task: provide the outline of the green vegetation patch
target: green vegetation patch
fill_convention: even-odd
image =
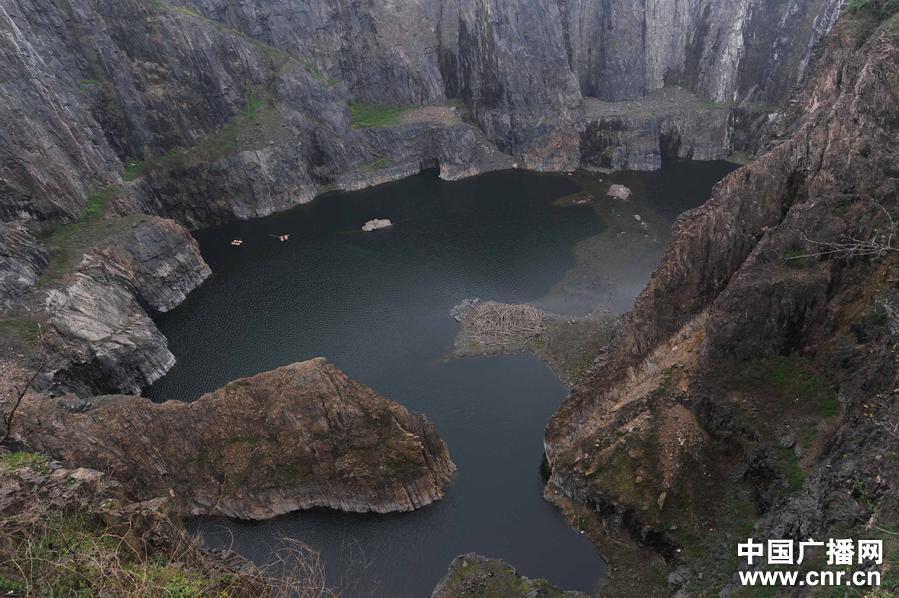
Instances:
[[[44,471],[48,460],[46,456],[34,453],[22,451],[16,451],[0,457],[0,464],[4,465],[9,469],[14,470],[22,468],[29,468]]]
[[[85,513],[55,515],[35,526],[30,536],[23,538],[12,559],[1,564],[0,588],[12,590],[28,595],[57,596],[164,596],[186,598],[205,596],[230,595],[231,578],[224,574],[207,576],[186,568],[175,560],[180,555],[147,559],[131,548],[124,538],[101,525]]]
[[[866,12],[875,15],[878,19],[883,20],[887,19],[899,12],[899,0],[849,0],[846,10],[849,13],[861,13]]]
[[[379,158],[366,165],[366,168],[372,171],[377,171],[382,169],[390,163],[390,158],[386,156],[383,156]]]
[[[704,506],[708,520],[690,525],[677,525],[670,533],[683,550],[682,557],[694,573],[685,586],[691,596],[717,596],[720,589],[727,585],[734,570],[739,567],[740,561],[734,548],[738,542],[745,542],[746,538],[752,536],[756,515],[748,490],[742,484],[730,484],[721,489],[725,494],[711,498],[713,502]],[[710,559],[708,555],[716,555],[721,558]]]
[[[783,262],[787,265],[791,267],[804,269],[812,267],[817,263],[817,259],[802,249],[794,248],[784,250],[783,258]]]
[[[98,218],[87,218],[74,222],[58,226],[42,235],[42,240],[49,253],[49,263],[37,285],[45,287],[60,281],[66,274],[72,271],[87,250],[120,233],[147,221],[150,217],[143,215],[131,215],[131,216],[102,219]]]
[[[392,106],[377,105],[355,102],[351,102],[349,106],[352,122],[352,127],[357,128],[387,127],[396,125],[399,121],[401,115],[408,110],[408,108]]]
[[[700,96],[699,101],[701,108],[708,111],[717,110],[728,110],[733,109],[736,105],[736,103],[731,101],[725,102],[719,102],[709,98]]]
[[[636,430],[625,434],[613,448],[610,455],[602,457],[604,451],[596,450],[597,458],[591,466],[587,479],[598,495],[609,497],[617,503],[637,510],[645,521],[655,521],[659,519],[660,511],[657,503],[658,495],[658,486],[656,482],[661,476],[659,469],[660,451],[656,416],[653,416],[653,422],[644,430]]]
[[[146,166],[145,162],[128,156],[125,161],[125,168],[122,177],[124,181],[129,182],[141,176]]]
[[[101,218],[105,213],[109,203],[119,190],[117,186],[111,185],[103,188],[89,195],[87,203],[82,213],[81,220],[88,220]]]
[[[101,82],[95,79],[81,79],[78,84],[80,92],[89,92],[94,90],[98,88],[102,85]]]
[[[840,415],[840,406],[835,390],[827,380],[816,371],[808,359],[798,356],[778,356],[746,362],[737,374],[736,381],[738,389],[748,392],[760,392],[770,395],[782,407],[778,411],[797,412],[826,418]]]
[[[177,149],[145,161],[131,160],[126,161],[126,168],[123,177],[126,181],[132,180],[152,171],[163,171],[216,161],[243,150],[258,148],[277,134],[282,124],[280,116],[275,107],[275,100],[266,92],[259,90],[247,95],[244,106],[239,113],[219,129],[205,136],[195,145],[186,149]]]
[[[38,341],[40,334],[40,330],[38,322],[31,318],[23,315],[7,315],[0,318],[0,338],[15,340],[28,345],[32,344]]]

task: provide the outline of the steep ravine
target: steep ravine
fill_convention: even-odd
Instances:
[[[1,7],[0,81],[17,82],[3,85],[0,118],[5,125],[0,166],[0,219],[26,236],[5,248],[1,301],[16,328],[49,318],[65,345],[82,342],[69,324],[72,310],[97,309],[94,320],[116,319],[115,330],[95,331],[93,342],[114,338],[104,349],[85,351],[56,377],[57,390],[128,393],[145,387],[172,365],[162,338],[131,306],[132,284],[104,306],[75,306],[90,281],[81,276],[74,288],[59,274],[76,270],[80,254],[91,254],[108,216],[113,230],[137,213],[172,218],[188,228],[265,215],[304,202],[329,189],[354,189],[403,177],[435,165],[446,180],[514,166],[538,170],[585,168],[657,168],[666,157],[712,159],[757,146],[760,128],[770,130],[769,118],[753,119],[761,102],[776,110],[793,83],[801,80],[817,39],[831,27],[839,2],[771,1],[668,3],[533,0],[519,3],[461,0],[419,1],[365,7],[328,3],[237,3],[221,0],[174,3],[151,1],[26,0]],[[205,276],[201,263],[180,266],[185,292]],[[50,276],[40,275],[41,245],[49,245]],[[39,278],[46,293],[30,291],[31,283]],[[164,306],[171,307],[184,293],[177,289]],[[127,353],[141,353],[145,358],[128,365]]]
[[[631,550],[606,551],[613,570],[629,571],[635,562],[656,563],[638,580],[611,574],[612,593],[685,591],[691,594],[737,589],[733,566],[708,560],[709,552],[730,550],[746,536],[797,539],[842,534],[883,537],[889,550],[895,550],[895,538],[877,529],[894,530],[899,473],[893,428],[897,419],[896,385],[897,299],[895,230],[899,128],[899,29],[896,17],[863,10],[849,14],[826,39],[813,76],[794,100],[787,127],[765,155],[721,181],[707,204],[682,216],[661,264],[625,322],[606,364],[561,407],[547,427],[546,448],[552,473],[546,493],[603,546],[609,546],[608,526],[635,539]]]
[[[61,394],[138,393],[170,368],[174,359],[146,311],[172,309],[210,273],[186,228],[263,215],[307,201],[325,190],[365,187],[437,166],[446,179],[497,169],[654,168],[668,157],[719,157],[759,146],[761,131],[773,141],[760,158],[722,181],[709,204],[682,217],[666,256],[615,340],[609,360],[593,380],[578,386],[547,427],[546,449],[551,475],[546,494],[604,549],[624,535],[634,539],[613,563],[610,593],[730,590],[732,572],[701,558],[711,550],[729,550],[746,531],[797,538],[843,530],[894,529],[899,465],[896,461],[896,262],[892,236],[897,190],[897,22],[862,10],[844,18],[828,36],[842,2],[750,0],[700,2],[413,0],[361,10],[338,3],[94,1],[25,0],[0,6],[0,152],[0,296],[4,372],[27,372],[40,348],[54,357],[36,381],[36,389]],[[847,238],[881,244],[873,252],[845,246]],[[648,571],[638,581],[619,575],[640,563]],[[656,101],[672,93],[687,98],[673,107]],[[782,108],[797,82],[802,89]]]

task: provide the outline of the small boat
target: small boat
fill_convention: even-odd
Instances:
[[[243,244],[243,240],[239,239],[234,239],[229,243],[233,246],[240,246]]]

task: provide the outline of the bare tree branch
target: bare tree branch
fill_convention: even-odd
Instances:
[[[889,222],[889,226],[884,229],[876,229],[869,238],[863,239],[847,236],[840,242],[821,241],[809,238],[804,232],[800,233],[803,241],[823,249],[821,251],[800,255],[790,256],[784,259],[792,260],[815,257],[829,256],[844,257],[882,257],[888,253],[899,252],[899,248],[893,246],[897,223],[888,210],[878,202],[872,201],[883,213]]]
[[[17,392],[11,408],[7,413],[3,415],[3,421],[5,428],[2,438],[0,438],[0,446],[4,445],[8,442],[12,432],[12,428],[14,417],[22,402],[34,383],[38,376],[45,371],[48,366],[56,357],[56,353],[48,353],[46,350],[45,337],[39,323],[39,335],[40,359],[26,379],[22,387]]]

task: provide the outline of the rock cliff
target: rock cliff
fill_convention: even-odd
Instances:
[[[585,168],[601,168],[621,170],[658,170],[664,159],[718,160],[728,158],[732,152],[731,110],[726,107],[704,103],[696,96],[680,88],[669,88],[654,92],[642,99],[617,102],[604,102],[591,98],[585,99],[586,128],[580,138],[581,165]]]
[[[47,314],[49,325],[47,342],[58,356],[52,364],[48,383],[57,392],[76,391],[82,394],[110,392],[130,392],[136,394],[163,375],[175,362],[164,337],[147,314],[147,309],[164,312],[177,305],[211,273],[200,255],[198,245],[186,230],[171,220],[138,217],[83,225],[70,225],[76,228],[100,226],[102,237],[86,247],[72,273],[61,267],[62,279],[48,283],[43,311]],[[84,234],[83,229],[67,233],[63,228],[61,236]]]
[[[899,32],[897,17],[862,9],[846,16],[826,39],[814,73],[796,98],[774,144],[763,156],[719,182],[709,203],[681,216],[664,258],[624,324],[606,365],[556,412],[546,431],[546,449],[552,472],[546,495],[573,515],[580,505],[662,556],[662,568],[678,569],[670,587],[692,593],[729,586],[732,570],[709,564],[703,557],[715,546],[732,546],[756,525],[758,537],[797,539],[853,529],[892,528],[897,490],[896,420],[897,267],[895,239],[899,94]],[[862,467],[869,457],[878,460],[875,468]],[[601,530],[593,538],[602,545]]]
[[[120,218],[86,218],[73,223],[52,227],[35,238],[22,227],[4,225],[3,249],[2,306],[0,326],[4,357],[12,346],[26,370],[32,367],[31,358],[47,362],[35,382],[36,389],[57,393],[76,392],[82,395],[111,392],[139,392],[165,373],[175,363],[164,339],[147,312],[164,312],[176,306],[211,273],[188,231],[174,221],[142,216]]]
[[[635,100],[672,84],[717,102],[777,106],[804,73],[816,41],[834,23],[840,0],[776,2],[772,0],[645,2],[634,0],[533,0],[513,3],[484,0],[406,0],[389,4],[260,2],[221,0],[150,1],[24,0],[0,8],[0,79],[3,83],[0,117],[7,126],[0,166],[0,221],[24,218],[74,220],[98,194],[116,190],[116,210],[173,217],[190,226],[261,215],[308,200],[326,189],[358,187],[404,176],[424,167],[438,166],[445,177],[454,178],[516,163],[536,170],[569,170],[581,163],[581,132],[587,128],[582,99]],[[694,114],[671,113],[659,132],[678,131],[686,146],[672,155],[716,156],[722,154],[718,119],[705,132]],[[622,123],[593,119],[593,128],[616,130]],[[373,121],[358,120],[359,111],[374,108],[380,115]],[[652,156],[627,162],[629,167],[656,166]],[[419,116],[396,119],[405,110]]]
[[[171,401],[158,405],[140,397],[122,396],[95,397],[89,400],[32,398],[24,403],[13,434],[27,445],[63,461],[100,468],[122,483],[132,495],[145,499],[167,495],[184,515],[212,514],[258,520],[301,509],[322,507],[359,512],[411,511],[440,499],[455,467],[433,424],[349,378],[321,357],[234,382],[189,404]]]
[[[725,2],[714,0],[560,0],[570,62],[585,95],[608,101],[632,100],[670,84],[681,84],[718,102],[762,101],[776,103],[785,98],[808,62],[810,47],[830,28],[837,17],[841,4],[838,0],[811,3],[798,1],[744,0]]]
[[[24,227],[13,224],[0,223],[0,309],[10,309],[22,295],[27,294],[36,283],[42,270],[46,267],[48,258],[46,251],[34,237]]]

